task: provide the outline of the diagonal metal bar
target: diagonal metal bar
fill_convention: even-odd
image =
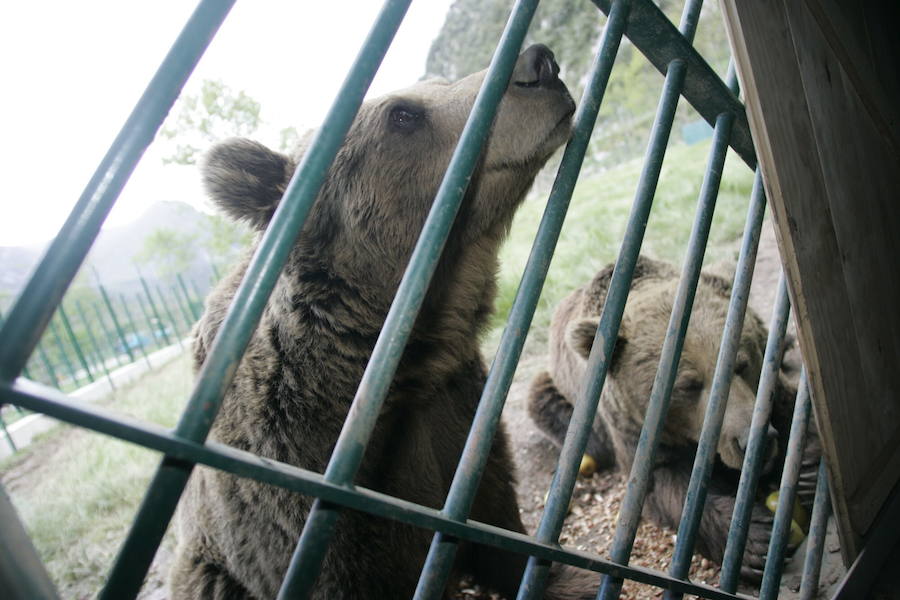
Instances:
[[[757,483],[761,468],[764,462],[765,435],[770,419],[773,397],[779,376],[785,334],[790,308],[785,278],[782,274],[777,291],[753,414],[748,442],[739,482],[731,524],[725,550],[719,584],[720,588],[733,593],[737,588],[741,562],[748,534]]]
[[[824,458],[821,458],[819,466],[815,496],[808,537],[807,548],[798,600],[813,600],[817,597],[822,558],[827,529],[827,522],[830,511],[830,502],[827,470]]]
[[[793,415],[785,462],[780,483],[778,501],[758,600],[771,600],[777,598],[783,570],[784,560],[787,551],[793,512],[807,431],[812,408],[805,368],[801,373]]]
[[[233,376],[285,262],[363,99],[409,5],[409,0],[387,0],[345,80],[329,113],[297,168],[265,233],[262,237],[197,378],[197,382],[187,406],[175,430],[176,435],[200,442],[206,438]],[[165,457],[158,468],[100,597],[104,600],[134,597],[138,591],[186,484],[193,465]]]
[[[19,374],[38,342],[53,313],[78,270],[108,213],[143,153],[150,144],[192,70],[233,4],[234,0],[203,0],[197,7],[151,81],[81,195],[74,208],[19,296],[0,332],[0,380],[11,380]]]
[[[609,79],[623,33],[629,0],[616,0],[605,28],[590,76],[574,120],[572,137],[566,148],[530,255],[493,363],[490,370],[472,426],[442,512],[450,519],[465,520],[471,509],[499,422],[500,417],[552,257]],[[442,598],[459,543],[454,539],[436,532],[415,593],[415,600]]]
[[[50,600],[59,597],[54,585],[32,542],[24,528],[4,487],[0,484],[0,549],[0,579],[3,583],[4,597],[16,599],[35,598]]]
[[[751,169],[756,167],[756,157],[749,125],[744,107],[736,96],[691,45],[692,36],[683,36],[652,0],[635,0],[629,16],[626,32],[628,38],[662,74],[666,74],[669,63],[677,57],[685,62],[687,71],[683,92],[684,97],[710,125],[714,126],[718,114],[728,113],[736,115],[730,145]],[[611,0],[592,0],[602,11],[609,14]]]
[[[513,8],[451,160],[376,343],[325,473],[329,481],[345,484],[352,483],[409,336],[482,149],[487,140],[501,99],[506,90],[524,38],[537,5],[537,0],[518,0]],[[310,512],[278,596],[280,600],[306,597],[314,586],[338,513],[337,508],[317,499]]]
[[[73,399],[54,389],[20,378],[11,385],[0,384],[0,401],[15,404],[51,417],[160,452],[177,461],[200,464],[304,494],[318,497],[347,508],[437,531],[475,543],[483,544],[620,577],[624,577],[666,589],[670,588],[716,600],[752,600],[746,596],[725,593],[710,586],[675,580],[662,573],[641,567],[617,565],[588,552],[563,549],[557,545],[542,543],[529,536],[471,520],[464,522],[450,519],[437,510],[360,487],[338,485],[328,481],[323,475],[284,463],[268,459],[209,440],[204,444],[179,437],[169,429],[117,414],[107,408]]]

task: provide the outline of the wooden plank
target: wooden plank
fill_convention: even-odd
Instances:
[[[786,0],[747,2],[723,0],[726,22],[747,101],[748,115],[776,224],[776,231],[796,313],[801,346],[810,374],[816,417],[828,462],[845,561],[853,560],[876,513],[900,475],[900,376],[896,373],[900,358],[900,329],[897,240],[900,230],[897,202],[900,166],[883,122],[865,106],[884,106],[881,102],[863,102],[857,89],[858,79],[851,78],[805,3]]]

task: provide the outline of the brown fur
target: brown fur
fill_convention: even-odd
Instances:
[[[228,391],[210,436],[219,442],[317,472],[323,472],[402,275],[483,78],[482,72],[452,84],[430,80],[363,105],[342,147],[282,273]],[[540,167],[567,136],[573,105],[550,53],[536,46],[521,55],[486,149],[464,200],[354,483],[431,507],[442,506],[486,377],[477,341],[493,306],[497,250],[516,209]],[[172,598],[271,598],[276,595],[313,499],[216,470],[197,468],[180,510],[180,542],[171,578]],[[345,509],[340,516],[312,597],[319,599],[409,598],[413,592],[433,533]],[[262,229],[268,222],[304,148],[289,158],[248,140],[230,140],[211,150],[203,169],[206,186],[214,200],[230,214]],[[471,515],[474,519],[522,533],[512,480],[513,463],[502,428],[494,443]],[[526,558],[472,545],[462,545],[456,566],[510,596],[514,595]],[[201,366],[247,265],[245,261],[212,292],[196,332],[195,365]],[[592,598],[597,577],[557,568],[548,598]]]
[[[624,471],[630,471],[643,423],[680,274],[669,264],[640,256],[587,450],[602,465],[616,465]],[[673,388],[670,407],[653,467],[651,488],[644,509],[646,515],[659,524],[677,529],[705,414],[729,302],[730,284],[720,277],[703,272],[695,297],[692,314]],[[550,370],[537,376],[532,384],[529,408],[538,425],[559,445],[564,438],[573,401],[580,397],[588,357],[613,270],[609,264],[590,283],[574,291],[559,304],[553,319],[550,335]],[[747,310],[718,448],[716,465],[698,534],[697,551],[720,563],[733,510],[737,481],[744,456],[767,337],[766,328],[753,310]],[[769,431],[768,472],[778,473],[777,463],[786,448],[795,392],[784,377],[780,377]],[[754,506],[744,563],[746,578],[757,579],[764,565],[772,519],[764,504]],[[817,466],[818,450],[814,433],[808,446],[804,469],[806,480]],[[802,486],[801,501],[811,502],[808,480]]]

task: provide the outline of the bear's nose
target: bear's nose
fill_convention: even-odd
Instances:
[[[767,428],[765,435],[764,446],[770,454],[773,446],[777,449],[777,443],[778,433],[776,429],[770,425]],[[749,441],[750,428],[747,428],[738,439],[738,446],[742,452],[746,452]]]
[[[559,71],[559,67],[554,58],[552,51],[546,46],[542,44],[534,44],[524,51],[519,57],[513,72],[512,79],[513,83],[520,87],[541,87],[557,80]]]

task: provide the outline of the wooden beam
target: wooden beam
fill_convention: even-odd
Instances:
[[[726,22],[746,99],[748,117],[776,226],[776,232],[796,314],[801,348],[810,375],[816,419],[827,459],[845,563],[855,558],[874,518],[900,476],[900,257],[900,163],[890,122],[896,122],[898,107],[889,105],[856,73],[848,76],[848,47],[861,47],[849,38],[836,50],[834,40],[853,35],[851,29],[823,32],[820,19],[832,9],[818,0],[754,0],[722,0]]]

